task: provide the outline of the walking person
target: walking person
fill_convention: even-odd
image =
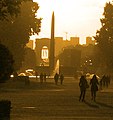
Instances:
[[[80,92],[79,100],[80,102],[82,98],[82,102],[85,101],[85,97],[86,91],[88,84],[86,79],[85,76],[82,75],[79,82]]]
[[[57,72],[54,77],[55,82],[56,86],[58,84],[59,74]]]
[[[39,72],[35,71],[36,81],[38,80],[38,73]]]
[[[97,78],[95,74],[92,79],[90,81],[91,88],[91,92],[92,100],[96,101],[96,92],[98,91],[98,87],[99,83]]]
[[[102,78],[101,78],[99,83],[100,89],[101,91],[103,88],[104,85],[105,87],[105,83],[104,82],[106,78],[105,79],[105,75],[103,75]]]
[[[44,76],[44,82],[46,82],[46,76],[47,76],[45,72],[43,78]]]
[[[62,74],[60,74],[60,80],[61,86],[63,83],[64,79],[64,75]]]
[[[40,82],[42,85],[43,81],[43,73],[40,73]]]
[[[103,83],[103,79],[100,79],[99,86],[101,91],[102,89],[103,84],[101,83]]]

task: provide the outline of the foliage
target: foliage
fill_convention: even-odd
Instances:
[[[35,14],[39,8],[38,4],[37,4],[33,2],[23,2],[21,6],[21,14],[16,18],[15,18],[10,21],[1,21],[0,24],[0,39],[1,43],[2,43],[8,47],[12,53],[14,57],[15,63],[15,70],[21,69],[20,68],[22,65],[23,59],[24,61],[24,56],[26,43],[28,43],[29,39],[30,36],[35,33],[38,34],[40,30],[41,19],[36,18],[36,16]]]
[[[104,7],[104,11],[103,15],[104,17],[100,20],[102,25],[102,27],[96,32],[96,36],[94,37],[97,42],[97,45],[100,51],[101,59],[102,57],[101,61],[101,65],[102,63],[104,67],[105,65],[107,70],[111,70],[113,67],[113,3],[110,2],[105,4],[107,5]]]
[[[23,1],[33,1],[31,0],[0,0],[0,20],[8,20],[10,15],[11,17],[16,16],[18,15],[19,12],[20,14],[20,6]]]
[[[35,51],[28,47],[26,47],[25,50],[25,57],[24,61],[22,65],[22,68],[26,69],[24,70],[29,69],[35,69],[36,65],[36,55]]]
[[[0,82],[4,82],[10,78],[10,76],[13,72],[13,64],[14,62],[13,57],[11,53],[8,49],[8,47],[7,49],[4,45],[0,44]]]

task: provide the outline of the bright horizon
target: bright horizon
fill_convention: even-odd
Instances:
[[[112,1],[110,0],[35,0],[33,1],[38,3],[40,7],[38,11],[37,16],[42,18],[41,31],[37,37],[35,38],[50,38],[51,34],[51,21],[52,13],[54,10],[55,18],[55,37],[63,37],[64,41],[66,38],[66,31],[67,33],[67,38],[69,41],[70,37],[80,37],[80,43],[83,44],[85,43],[86,39],[86,37],[90,36],[91,37],[96,35],[96,31],[101,28],[100,18],[104,17],[102,16],[106,2]]]

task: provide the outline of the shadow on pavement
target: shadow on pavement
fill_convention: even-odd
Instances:
[[[106,103],[98,102],[94,102],[97,104],[104,107],[112,108],[113,110],[113,106],[105,104]]]
[[[112,108],[113,110],[113,106],[106,104],[102,102],[96,102],[94,103],[96,104],[85,101],[84,103],[90,107],[97,108],[99,108],[99,106],[110,108]]]
[[[99,108],[99,106],[88,102],[87,101],[83,102],[90,107],[97,108]]]

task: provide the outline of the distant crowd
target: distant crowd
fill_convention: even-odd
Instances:
[[[64,80],[64,76],[61,72],[61,74],[55,73],[54,77],[54,81],[56,85],[57,85],[59,81],[62,86]],[[39,76],[40,83],[43,84],[41,83],[46,82],[47,75],[45,74],[47,73],[42,73],[42,71]],[[39,75],[36,75],[36,79],[37,81],[37,76]]]

